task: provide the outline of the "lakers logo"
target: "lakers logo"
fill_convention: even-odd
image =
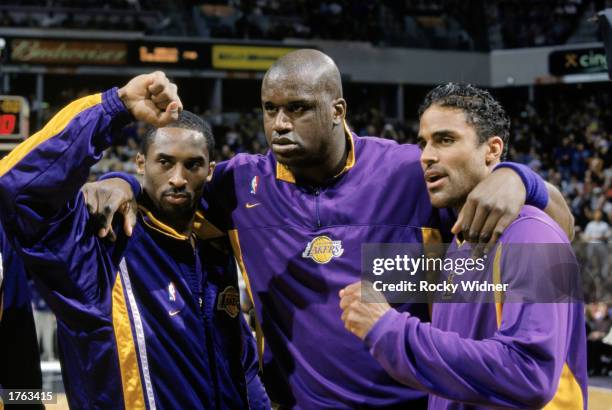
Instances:
[[[235,318],[239,314],[240,310],[240,299],[238,291],[235,287],[231,286],[227,286],[218,296],[217,309],[221,311],[225,311],[230,317]]]
[[[315,238],[307,244],[306,248],[303,253],[302,257],[311,259],[320,264],[326,264],[334,257],[340,257],[344,251],[341,241],[332,241],[328,236],[320,236]]]

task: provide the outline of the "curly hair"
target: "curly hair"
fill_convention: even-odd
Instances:
[[[177,120],[165,126],[167,128],[179,128],[196,131],[202,133],[205,138],[210,161],[212,160],[215,143],[211,128],[209,124],[199,116],[184,109],[179,115]],[[142,137],[140,149],[141,153],[146,154],[156,134],[157,128],[148,124]]]
[[[419,119],[427,109],[433,105],[459,109],[465,113],[467,123],[473,126],[479,138],[480,145],[493,136],[499,136],[504,141],[504,149],[501,156],[502,161],[506,156],[508,149],[510,130],[510,120],[502,106],[493,97],[489,92],[469,84],[454,83],[450,82],[436,87],[427,94],[418,111]]]

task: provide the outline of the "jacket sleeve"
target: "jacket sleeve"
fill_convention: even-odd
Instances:
[[[564,363],[563,342],[558,335],[565,335],[568,319],[569,304],[533,304],[520,306],[505,305],[504,326],[494,337],[482,340],[461,338],[457,333],[440,330],[405,313],[400,313],[392,309],[381,318],[367,335],[366,342],[375,358],[392,377],[405,384],[451,400],[486,406],[496,406],[510,408],[541,408],[553,398]],[[535,316],[541,320],[532,320]]]
[[[250,410],[271,409],[270,400],[258,374],[259,364],[256,344],[250,328],[242,314],[240,314],[240,319],[241,323],[243,344],[242,349],[242,360],[247,386],[247,392]]]
[[[88,177],[90,166],[98,160],[120,130],[131,119],[114,89],[74,101],[55,115],[45,127],[22,143],[0,162],[0,218],[8,236],[29,270],[41,286],[41,292],[56,315],[67,323],[85,327],[101,319],[99,302],[107,300],[116,272],[113,262],[104,245],[94,234],[88,224],[89,216],[79,190]]]

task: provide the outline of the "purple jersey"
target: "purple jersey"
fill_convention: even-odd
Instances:
[[[365,338],[374,357],[394,378],[408,385],[430,392],[429,409],[467,409],[496,407],[513,408],[557,408],[583,410],[587,408],[586,348],[583,303],[439,303],[434,306],[431,324],[423,323],[417,318],[393,311],[388,312],[375,325]],[[525,206],[516,221],[509,226],[502,236],[491,265],[493,276],[515,283],[538,274],[528,267],[538,264],[510,257],[510,244],[566,244],[569,250],[568,238],[548,216],[536,208]],[[446,255],[453,255],[459,245],[456,239]],[[469,248],[469,243],[460,246]]]
[[[346,132],[350,150],[344,171],[321,186],[313,187],[296,184],[291,171],[276,162],[271,152],[266,155],[238,155],[231,160],[218,165],[204,198],[209,202],[205,218],[222,231],[228,231],[234,250],[254,303],[257,321],[265,336],[263,377],[272,400],[286,407],[310,409],[333,408],[409,408],[412,401],[423,397],[423,393],[398,383],[372,358],[363,342],[346,330],[341,319],[338,291],[361,278],[361,246],[365,243],[407,242],[418,243],[441,238],[437,227],[441,225],[438,211],[432,208],[427,193],[419,160],[421,151],[414,145],[399,145],[395,142],[376,138],[362,138]],[[397,307],[423,317],[427,317],[427,305],[412,305]]]

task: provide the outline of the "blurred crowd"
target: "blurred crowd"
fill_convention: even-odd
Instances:
[[[599,10],[612,5],[609,0],[501,0],[494,2],[482,0],[402,0],[394,1],[372,0],[186,0],[179,2],[168,0],[83,0],[3,0],[0,5],[0,27],[16,27],[135,31],[153,35],[172,35],[263,40],[280,40],[288,38],[363,41],[378,45],[444,49],[482,50],[562,44],[569,42],[585,42],[597,40],[597,25],[589,19]]]

